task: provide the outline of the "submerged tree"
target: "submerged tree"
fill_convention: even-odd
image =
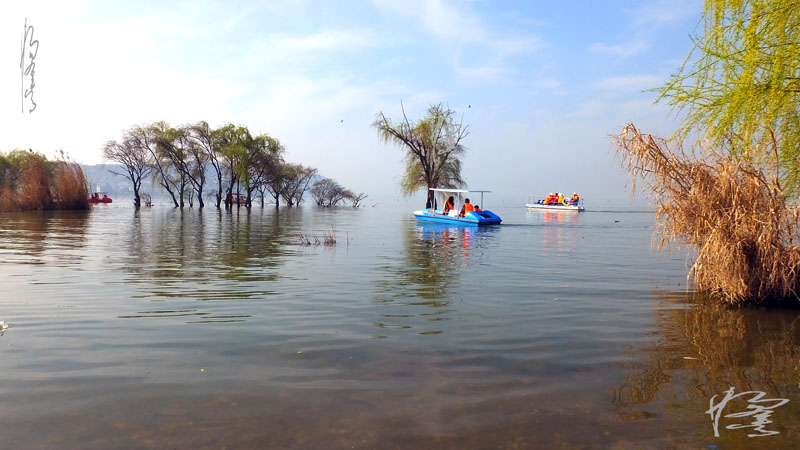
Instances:
[[[357,194],[353,192],[350,192],[348,199],[352,202],[352,206],[355,208],[359,207],[361,202],[369,196],[363,192]]]
[[[426,116],[414,124],[410,122],[401,103],[403,118],[400,122],[396,123],[386,117],[383,112],[379,112],[372,125],[377,129],[379,137],[386,143],[391,142],[402,146],[406,152],[405,159],[406,170],[401,182],[401,188],[404,194],[410,195],[422,188],[428,189],[437,187],[444,188],[462,188],[465,183],[461,175],[461,159],[465,150],[460,142],[469,134],[468,126],[456,121],[456,113],[442,104],[433,105],[428,108]],[[427,208],[433,205],[433,193],[427,190]]]
[[[186,190],[191,186],[195,186],[198,175],[192,166],[192,160],[189,149],[192,142],[187,131],[183,128],[174,128],[163,122],[158,122],[150,126],[156,145],[156,157],[165,168],[166,179],[178,193],[178,206],[183,208],[185,199],[191,194]],[[202,198],[200,200],[202,208]]]
[[[205,174],[205,165],[210,165],[213,169],[217,185],[215,196],[216,207],[219,208],[222,199],[223,183],[223,171],[219,156],[219,140],[217,137],[217,132],[209,127],[208,123],[204,121],[200,121],[195,124],[188,127],[188,132],[194,143],[192,152],[197,161],[204,160],[203,174]],[[202,186],[201,191],[197,196],[202,197]],[[205,153],[204,157],[201,153]]]
[[[661,90],[661,97],[671,105],[686,113],[685,121],[677,136],[681,139],[696,131],[702,138],[708,138],[715,146],[726,149],[730,156],[762,167],[766,165],[774,167],[788,193],[800,194],[800,73],[800,7],[795,0],[705,0],[702,35],[696,38],[692,50],[683,66]]]
[[[330,207],[335,206],[352,195],[352,193],[334,180],[329,178],[320,178],[311,189],[310,192],[317,206],[321,206]]]
[[[122,166],[124,173],[118,172],[111,170],[113,174],[126,177],[131,181],[134,194],[134,207],[138,209],[141,205],[140,190],[142,181],[148,178],[152,171],[152,166],[149,160],[149,153],[145,151],[128,140],[123,140],[122,143],[113,140],[106,143],[103,150],[103,155],[105,159],[116,162]]]
[[[282,195],[288,206],[300,205],[302,203],[304,194],[308,189],[313,178],[317,173],[317,169],[310,167],[306,167],[301,164],[290,164],[283,165],[281,174],[283,183],[283,190]]]
[[[251,134],[247,128],[243,126],[236,126],[229,123],[215,130],[218,146],[220,158],[224,173],[229,177],[226,184],[225,204],[226,208],[230,208],[233,203],[234,193],[238,195],[240,187],[241,176],[246,169],[248,150],[248,145],[252,138]]]
[[[251,139],[246,142],[247,153],[246,158],[242,165],[242,172],[239,177],[245,182],[246,198],[245,206],[251,207],[253,193],[269,179],[273,173],[279,172],[281,167],[284,149],[278,140],[265,134],[263,134]]]
[[[150,161],[155,182],[165,189],[170,196],[175,207],[179,206],[175,193],[176,189],[174,183],[170,170],[170,165],[159,153],[156,137],[157,126],[149,125],[151,126],[133,126],[123,134],[123,141],[128,142],[139,151],[147,153]]]

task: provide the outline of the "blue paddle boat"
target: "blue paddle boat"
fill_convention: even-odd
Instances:
[[[500,217],[490,211],[486,210],[468,211],[463,217],[459,214],[460,208],[455,207],[447,213],[442,209],[429,208],[412,212],[418,220],[451,224],[470,225],[475,225],[479,226],[500,224],[502,220]],[[446,189],[439,188],[433,188],[429,189],[436,194],[444,195],[446,199],[448,194],[457,194],[460,200],[461,194],[474,193],[480,193],[481,197],[479,206],[483,204],[483,194],[492,191],[478,190]]]

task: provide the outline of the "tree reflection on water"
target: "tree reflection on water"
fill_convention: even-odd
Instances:
[[[47,264],[60,267],[78,264],[85,258],[82,253],[69,251],[84,247],[87,237],[91,211],[46,211],[33,213],[27,212],[11,212],[0,214],[0,233],[7,234],[12,239],[5,239],[4,250],[10,251],[5,255],[6,259],[18,257],[21,264]]]
[[[435,323],[450,320],[453,299],[457,297],[460,284],[460,268],[474,263],[470,258],[470,254],[479,244],[479,234],[482,230],[477,227],[454,226],[414,222],[410,222],[402,229],[403,247],[403,254],[398,263],[386,268],[385,273],[389,276],[377,282],[380,294],[373,299],[374,303],[386,305],[391,311],[382,314],[381,319],[373,324],[378,328],[423,329],[419,334],[439,334],[444,331],[441,325]]]
[[[140,285],[141,296],[160,300],[181,299],[206,301],[260,298],[275,294],[270,284],[280,278],[279,269],[291,251],[284,246],[290,238],[299,210],[278,211],[271,209],[258,210],[206,211],[173,209],[165,211],[145,210],[133,210],[125,245],[128,251],[123,262],[114,266],[128,273],[130,277],[124,282]],[[123,318],[182,316],[198,317],[204,321],[232,321],[245,319],[246,315],[209,316],[207,311],[177,302],[173,307],[160,306],[157,310],[140,312]]]
[[[655,311],[656,332],[651,343],[631,350],[633,362],[624,364],[629,373],[612,392],[612,403],[620,409],[618,420],[633,420],[649,418],[668,421],[701,442],[725,444],[725,448],[739,448],[765,444],[772,448],[792,448],[800,439],[800,310],[735,309],[717,304],[696,294],[671,294],[660,294],[661,307]],[[706,412],[713,395],[721,396],[732,386],[737,392],[760,391],[767,393],[765,398],[783,398],[791,400],[788,404],[774,410],[770,418],[774,422],[765,427],[780,433],[774,436],[747,439],[747,434],[754,429],[726,429],[727,424],[752,424],[754,417],[720,419],[720,438],[714,438],[711,419]],[[729,405],[722,415],[747,411],[747,404],[740,400]]]

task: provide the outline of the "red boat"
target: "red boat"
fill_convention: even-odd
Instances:
[[[93,193],[89,199],[89,202],[94,204],[99,203],[112,203],[112,198],[108,197],[106,193],[102,193],[98,192],[97,193]]]

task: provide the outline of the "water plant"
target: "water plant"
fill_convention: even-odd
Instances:
[[[89,208],[88,184],[81,167],[61,151],[55,161],[48,161],[45,156],[32,151],[15,150],[5,155],[0,155],[0,211],[25,210],[41,210],[62,209],[77,210]]]
[[[656,202],[658,248],[673,242],[682,242],[697,249],[697,257],[688,274],[688,279],[710,296],[731,304],[788,301],[797,302],[800,285],[800,248],[798,238],[800,211],[782,189],[777,175],[767,175],[763,169],[732,157],[725,151],[707,151],[699,155],[688,155],[678,147],[671,149],[665,140],[640,132],[633,124],[627,124],[616,138],[617,153],[631,174],[634,192],[638,181],[643,183]]]

